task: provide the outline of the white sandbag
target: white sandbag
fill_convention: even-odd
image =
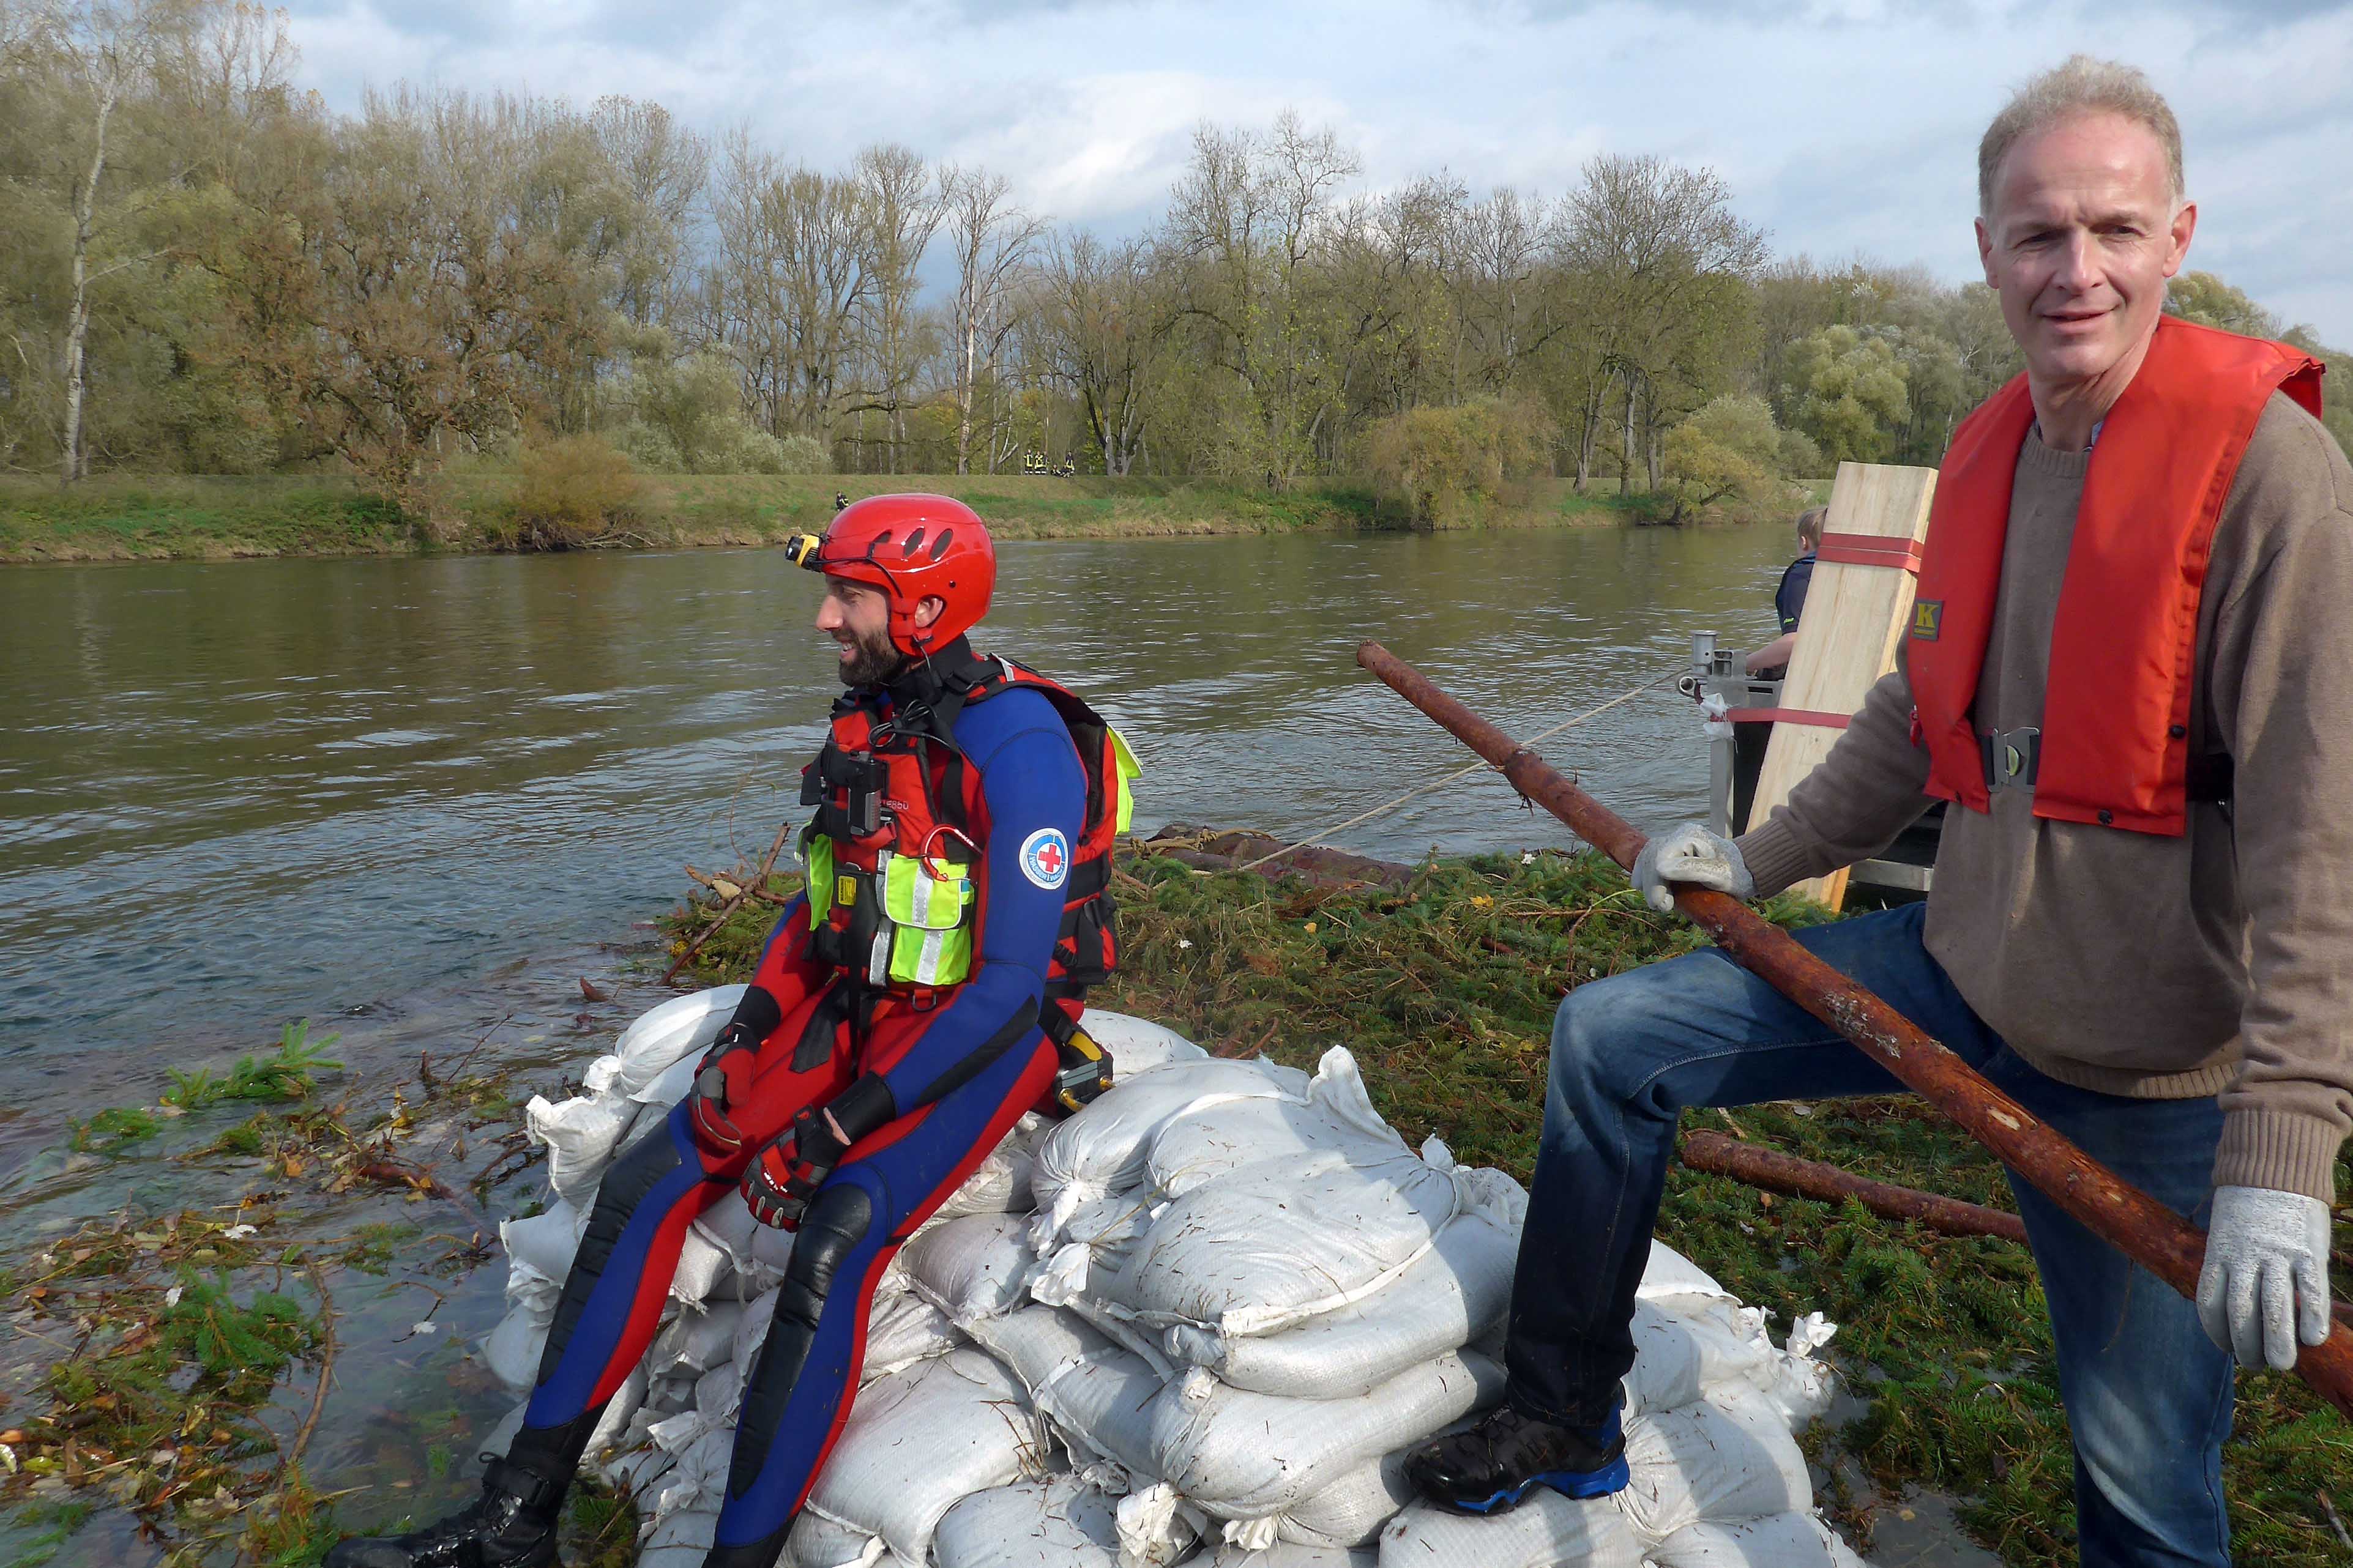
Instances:
[[[1702,1268],[1662,1242],[1653,1239],[1637,1292],[1637,1300],[1654,1300],[1673,1296],[1704,1296],[1737,1305],[1737,1299]]]
[[[1140,1185],[1145,1179],[1151,1140],[1169,1121],[1181,1115],[1194,1115],[1237,1100],[1282,1097],[1303,1103],[1308,1079],[1304,1073],[1266,1060],[1203,1059],[1169,1065],[1122,1083],[1052,1129],[1038,1146],[1032,1184],[1039,1208],[1055,1211]]]
[[[1032,1180],[1036,1142],[1043,1137],[1048,1123],[1034,1111],[1023,1113],[1014,1127],[935,1212],[934,1218],[953,1218],[974,1214],[1027,1214],[1033,1205]]]
[[[1151,1439],[1155,1471],[1188,1498],[1221,1519],[1261,1519],[1289,1512],[1305,1499],[1394,1449],[1409,1446],[1460,1417],[1492,1405],[1501,1399],[1504,1376],[1499,1365],[1474,1352],[1454,1352],[1408,1371],[1360,1398],[1326,1401],[1279,1398],[1228,1387],[1198,1368],[1187,1373],[1153,1405]]]
[[[676,1510],[655,1522],[642,1542],[637,1561],[638,1568],[701,1568],[714,1542],[718,1509],[714,1506]]]
[[[676,1373],[655,1378],[649,1392],[646,1408],[656,1412],[658,1416],[665,1416],[691,1409],[699,1373],[682,1370]]]
[[[560,1301],[562,1291],[562,1279],[549,1278],[520,1260],[512,1259],[504,1289],[505,1298],[511,1307],[525,1308],[551,1319]]]
[[[641,1364],[630,1373],[608,1402],[592,1431],[586,1452],[593,1456],[600,1455],[617,1445],[636,1411],[640,1407],[647,1393],[649,1379]]]
[[[827,1518],[806,1507],[794,1521],[778,1568],[872,1568],[888,1548],[879,1538]]]
[[[615,1087],[625,1096],[635,1092],[680,1059],[691,1056],[699,1058],[731,1018],[747,986],[739,984],[717,987],[669,999],[638,1016],[622,1034],[612,1052],[618,1063]]]
[[[1336,1398],[1367,1392],[1409,1367],[1479,1340],[1500,1325],[1508,1308],[1519,1237],[1476,1215],[1465,1215],[1438,1230],[1430,1249],[1372,1295],[1280,1332],[1235,1337],[1186,1325],[1166,1330],[1164,1348],[1172,1361],[1206,1367],[1232,1386],[1260,1393],[1301,1398]]]
[[[534,1384],[554,1311],[553,1302],[543,1310],[529,1303],[520,1303],[511,1308],[485,1340],[481,1354],[486,1364],[506,1387],[520,1394],[529,1391]]]
[[[626,1450],[601,1471],[606,1480],[617,1488],[625,1488],[634,1496],[649,1498],[675,1467],[678,1457],[652,1443],[632,1445],[626,1441],[620,1446]],[[632,1425],[645,1416],[642,1410]]]
[[[1116,1084],[1172,1064],[1206,1059],[1208,1054],[1197,1044],[1159,1024],[1131,1016],[1091,1007],[1082,1010],[1080,1026],[1112,1056]]]
[[[628,1136],[634,1137],[639,1128],[656,1121],[666,1120],[671,1110],[685,1098],[699,1070],[702,1053],[698,1051],[682,1058],[628,1094],[628,1098],[637,1109]]]
[[[592,1066],[587,1076],[591,1092],[555,1104],[535,1094],[524,1109],[527,1135],[548,1150],[548,1177],[551,1186],[564,1198],[584,1203],[603,1175],[618,1142],[634,1119],[636,1108],[610,1089],[613,1058],[606,1057]]]
[[[702,1211],[693,1220],[691,1227],[725,1255],[731,1267],[739,1271],[749,1270],[755,1258],[754,1240],[765,1227],[751,1213],[740,1190],[728,1193]]]
[[[1155,1133],[1146,1157],[1147,1181],[1159,1191],[1173,1197],[1247,1163],[1318,1150],[1339,1150],[1356,1162],[1369,1163],[1409,1153],[1407,1144],[1375,1111],[1352,1054],[1337,1047],[1326,1052],[1307,1088],[1305,1100],[1263,1100],[1233,1102],[1169,1121]]]
[[[1034,1305],[1002,1317],[977,1321],[966,1331],[1020,1381],[1033,1403],[1082,1465],[1106,1461],[1131,1475],[1158,1479],[1152,1447],[1153,1405],[1161,1394],[1164,1381],[1145,1360],[1117,1345],[1069,1310]]]
[[[586,1214],[571,1202],[560,1200],[539,1215],[501,1221],[499,1227],[501,1245],[512,1261],[522,1263],[545,1279],[560,1281],[567,1275],[586,1226]]]
[[[1754,1323],[1744,1323],[1712,1298],[1672,1297],[1654,1301],[1638,1300],[1630,1325],[1637,1360],[1623,1380],[1628,1416],[1682,1409],[1713,1390],[1753,1386],[1753,1379],[1767,1372],[1775,1352],[1761,1331],[1761,1313]],[[1677,1302],[1698,1306],[1704,1310],[1689,1314],[1668,1310]]]
[[[1028,1242],[1028,1221],[1022,1216],[997,1213],[966,1215],[922,1232],[908,1243],[902,1253],[913,1290],[959,1325],[1004,1313],[1019,1305],[1025,1277],[1037,1259]]]
[[[1251,1163],[1170,1201],[1126,1263],[1102,1289],[1103,1298],[1153,1329],[1195,1325],[1229,1337],[1279,1331],[1371,1295],[1430,1249],[1435,1236],[1458,1212],[1460,1194],[1452,1175],[1408,1152],[1363,1165],[1326,1150]]]
[[[977,1350],[957,1350],[870,1384],[859,1394],[842,1433],[808,1498],[809,1510],[886,1541],[892,1549],[913,1562],[923,1563],[936,1522],[955,1503],[976,1491],[1012,1484],[1029,1468],[1043,1468],[1035,1424],[1023,1389],[1006,1367]]]
[[[1005,1315],[976,1322],[968,1331],[976,1342],[1011,1370],[1034,1402],[1046,1387],[1071,1367],[1089,1358],[1108,1355],[1118,1347],[1071,1311],[1043,1305],[1030,1305]]]
[[[1415,1498],[1403,1469],[1407,1450],[1402,1449],[1355,1467],[1292,1508],[1279,1523],[1278,1537],[1308,1545],[1350,1548],[1374,1543],[1387,1522]]]
[[[865,1359],[860,1374],[861,1384],[902,1369],[917,1362],[949,1352],[962,1342],[952,1322],[934,1304],[911,1291],[880,1300],[871,1309],[865,1344]]]
[[[730,1255],[697,1226],[691,1226],[685,1237],[669,1290],[670,1296],[685,1304],[701,1303],[713,1297],[724,1283],[732,1281],[734,1271]]]
[[[700,1306],[683,1306],[658,1334],[648,1352],[647,1366],[658,1374],[667,1374],[682,1368],[701,1373],[733,1359],[733,1342],[745,1309],[741,1303],[722,1301]]]
[[[1155,1482],[1132,1490],[1119,1499],[1115,1512],[1121,1568],[1166,1568],[1185,1559],[1198,1538],[1208,1517],[1166,1483]]]
[[[1626,1424],[1626,1455],[1632,1479],[1618,1500],[1639,1536],[1651,1545],[1700,1521],[1729,1522],[1811,1508],[1810,1482],[1804,1456],[1781,1419],[1751,1393],[1719,1404],[1705,1399],[1681,1409],[1637,1417]]]
[[[1704,1521],[1685,1527],[1654,1547],[1649,1554],[1653,1568],[1862,1568],[1861,1562],[1827,1524],[1810,1512],[1788,1512],[1736,1523]]]
[[[955,1505],[941,1520],[935,1531],[933,1549],[937,1568],[1121,1568],[1115,1500],[1073,1476],[1058,1476],[976,1493]]]
[[[1540,1487],[1530,1491],[1515,1510],[1486,1517],[1461,1516],[1418,1501],[1405,1510],[1384,1530],[1379,1542],[1379,1568],[1641,1568],[1643,1552],[1622,1514],[1610,1498],[1576,1500]]]
[[[1124,1265],[1163,1205],[1157,1194],[1147,1191],[1132,1191],[1080,1203],[1056,1225],[1053,1215],[1042,1212],[1029,1215],[1028,1234],[1033,1250],[1058,1258],[1060,1268],[1070,1272],[1071,1291],[1083,1294],[1089,1279],[1099,1270],[1106,1279]],[[1083,1255],[1071,1255],[1075,1247]]]
[[[694,1408],[706,1423],[709,1429],[733,1428],[740,1403],[741,1394],[750,1369],[729,1363],[723,1363],[704,1373],[697,1382]]]
[[[735,1329],[730,1359],[748,1374],[767,1335],[778,1300],[778,1292],[772,1289],[757,1295],[744,1304]]]
[[[1230,1543],[1220,1544],[1210,1556],[1190,1560],[1194,1568],[1378,1568],[1377,1552],[1366,1549],[1353,1550],[1325,1546],[1302,1544],[1280,1540],[1271,1546],[1254,1548]]]

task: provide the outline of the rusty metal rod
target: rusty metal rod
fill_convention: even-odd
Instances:
[[[1737,962],[1846,1037],[2078,1220],[2184,1296],[2194,1296],[2207,1238],[2202,1231],[2099,1164],[1864,987],[1835,970],[1740,901],[1718,891],[1681,884],[1676,906]],[[1621,866],[1630,868],[1645,837],[1548,764],[1373,641],[1358,647],[1357,662],[1500,771],[1523,796],[1542,806]],[[2300,1347],[2295,1372],[2342,1415],[2353,1418],[2353,1331],[2339,1321],[2324,1345]]]
[[[1986,1236],[2022,1243],[2027,1240],[2022,1220],[2016,1214],[1855,1174],[1838,1166],[1803,1158],[1707,1130],[1685,1133],[1678,1152],[1683,1164],[1695,1171],[1725,1175],[1758,1188],[1835,1204],[1852,1198],[1873,1213],[1891,1218],[1914,1221],[1951,1236]]]

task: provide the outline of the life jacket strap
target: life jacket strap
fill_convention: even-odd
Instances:
[[[2010,789],[2032,790],[2038,779],[2042,748],[2042,731],[2037,727],[2023,727],[2005,731],[1980,732],[1978,739],[1986,786],[1989,793]],[[2233,799],[2235,764],[2228,752],[2192,754],[2186,761],[2185,795],[2189,802],[2228,805]]]

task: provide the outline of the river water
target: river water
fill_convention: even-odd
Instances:
[[[681,862],[720,866],[761,850],[797,807],[797,768],[818,743],[833,682],[831,648],[808,628],[820,584],[772,551],[506,558],[364,559],[15,568],[0,583],[0,1098],[17,1131],[162,1083],[162,1068],[266,1043],[284,1022],[378,1007],[628,934],[682,892]],[[1008,543],[983,647],[1016,654],[1085,691],[1132,739],[1145,766],[1138,827],[1176,820],[1307,835],[1463,763],[1468,753],[1353,665],[1356,641],[1377,637],[1499,721],[1525,734],[1680,667],[1694,628],[1742,644],[1770,635],[1769,593],[1790,544],[1782,529],[1611,529],[1415,535],[1329,535]],[[1705,748],[1690,706],[1666,685],[1545,748],[1639,824],[1692,814],[1704,803]],[[1565,832],[1485,773],[1332,840],[1388,858],[1565,842]]]

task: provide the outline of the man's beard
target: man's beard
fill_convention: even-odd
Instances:
[[[852,656],[839,665],[838,671],[845,685],[851,688],[883,684],[899,668],[903,657],[892,642],[886,629],[871,637],[860,637],[856,640]]]

